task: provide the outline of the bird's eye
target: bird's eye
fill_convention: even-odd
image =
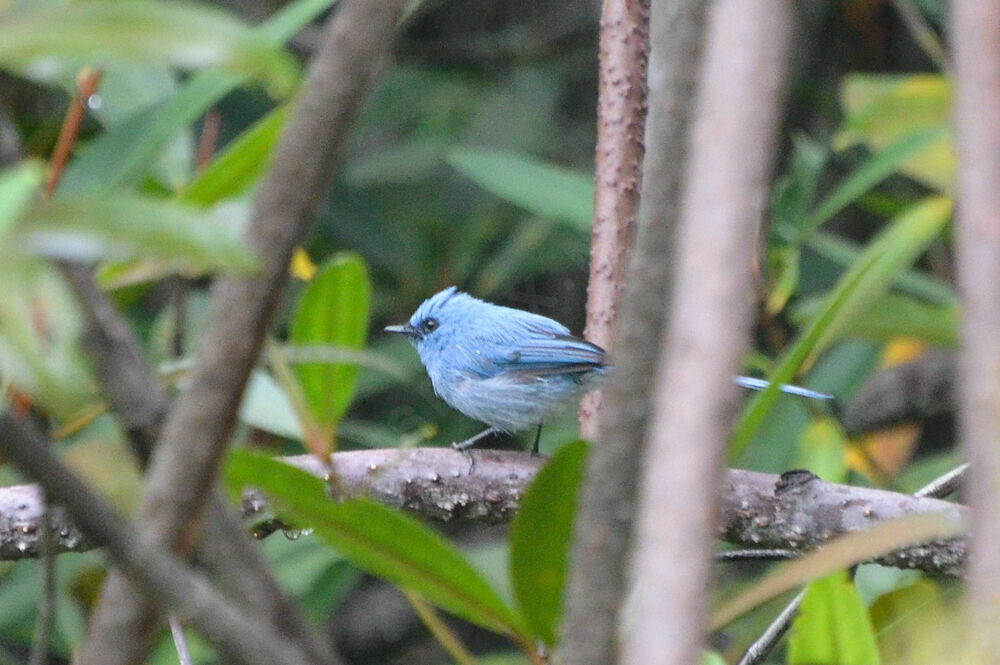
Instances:
[[[428,333],[433,332],[439,325],[439,321],[435,318],[429,318],[423,322],[421,327],[424,333]]]

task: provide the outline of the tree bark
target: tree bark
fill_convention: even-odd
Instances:
[[[613,352],[613,336],[633,242],[640,197],[647,95],[647,68],[649,48],[649,9],[646,0],[604,0],[600,28],[600,50],[595,167],[594,217],[592,226],[585,338]],[[593,440],[598,436],[602,393],[598,390],[584,396],[580,408],[580,428],[582,437]]]
[[[956,85],[955,118],[959,165],[956,229],[958,282],[963,302],[962,345],[959,368],[960,428],[964,450],[970,466],[967,496],[972,509],[972,539],[967,596],[975,647],[983,662],[998,662],[1000,651],[1000,555],[996,546],[1000,541],[1000,0],[981,0],[977,2],[956,2],[951,5]]]
[[[719,0],[712,6],[691,139],[668,327],[661,347],[648,444],[642,467],[641,501],[634,543],[634,568],[620,662],[630,664],[685,664],[698,662],[706,631],[708,586],[717,491],[737,401],[732,376],[738,372],[749,338],[751,268],[768,188],[783,99],[787,51],[791,33],[791,3],[771,0]]]
[[[605,386],[597,445],[589,459],[575,527],[565,618],[556,662],[568,665],[605,665],[616,661],[619,615],[623,597],[639,465],[649,413],[655,363],[650,361],[651,350],[659,347],[666,304],[674,230],[687,145],[687,132],[701,48],[705,3],[701,0],[653,0],[650,17],[651,50],[648,73],[649,111],[645,136],[646,154],[643,165],[644,192],[640,202],[639,219],[633,256],[628,267],[629,276],[620,305],[620,320],[615,333],[615,371]]]

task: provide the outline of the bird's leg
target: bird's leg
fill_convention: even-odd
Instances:
[[[452,442],[452,448],[458,450],[466,450],[476,444],[480,440],[493,434],[502,432],[499,428],[493,427],[489,427],[489,428],[472,437],[460,442]]]
[[[536,434],[532,448],[532,455],[539,455],[539,448],[540,436],[542,428],[542,423],[539,423],[536,432]]]

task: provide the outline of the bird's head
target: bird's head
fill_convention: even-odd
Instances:
[[[458,290],[454,285],[433,295],[421,304],[406,324],[387,326],[384,331],[406,335],[425,361],[427,360],[426,354],[431,353],[435,349],[442,349],[453,336],[458,328],[473,312],[480,301]]]

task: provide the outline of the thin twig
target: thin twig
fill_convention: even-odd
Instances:
[[[961,486],[964,482],[969,468],[969,464],[965,463],[935,479],[913,494],[918,497],[941,498],[946,497],[959,490]]]
[[[172,357],[179,358],[183,356],[185,351],[185,341],[188,323],[188,303],[187,296],[190,282],[182,275],[175,275],[170,279],[171,303],[174,313],[170,349]],[[200,173],[212,159],[217,147],[221,123],[221,114],[214,109],[207,112],[203,118],[202,129],[199,139],[195,163],[195,174]]]
[[[179,665],[193,665],[193,663],[181,622],[176,614],[171,613],[168,617],[168,622],[171,632],[172,637],[178,657]]]
[[[221,126],[221,115],[217,110],[213,109],[205,114],[202,125],[202,130],[199,140],[195,165],[195,172],[198,173],[203,170],[211,160],[216,150]]]
[[[944,73],[949,74],[950,69],[944,49],[938,36],[911,0],[892,0],[893,5],[917,44],[937,67]]]
[[[805,596],[806,590],[802,589],[784,608],[755,642],[748,647],[739,661],[737,665],[757,665],[769,654],[788,631],[798,611]]]
[[[477,665],[477,660],[448,626],[444,622],[434,608],[419,593],[403,588],[402,592],[407,599],[422,622],[441,646],[458,665]]]
[[[53,194],[61,177],[73,146],[76,141],[81,123],[86,113],[88,101],[96,91],[101,79],[101,73],[98,69],[86,68],[79,74],[77,84],[77,92],[68,108],[55,146],[51,157],[45,184],[45,192],[49,197]]]
[[[48,654],[56,608],[56,574],[55,553],[49,507],[43,490],[40,494],[43,506],[41,518],[37,526],[39,536],[38,541],[39,558],[41,559],[41,576],[42,580],[38,610],[28,664],[33,665],[44,665],[48,660]]]
[[[740,549],[716,552],[714,556],[717,562],[758,561],[788,560],[801,557],[804,553],[800,550],[780,549]]]

